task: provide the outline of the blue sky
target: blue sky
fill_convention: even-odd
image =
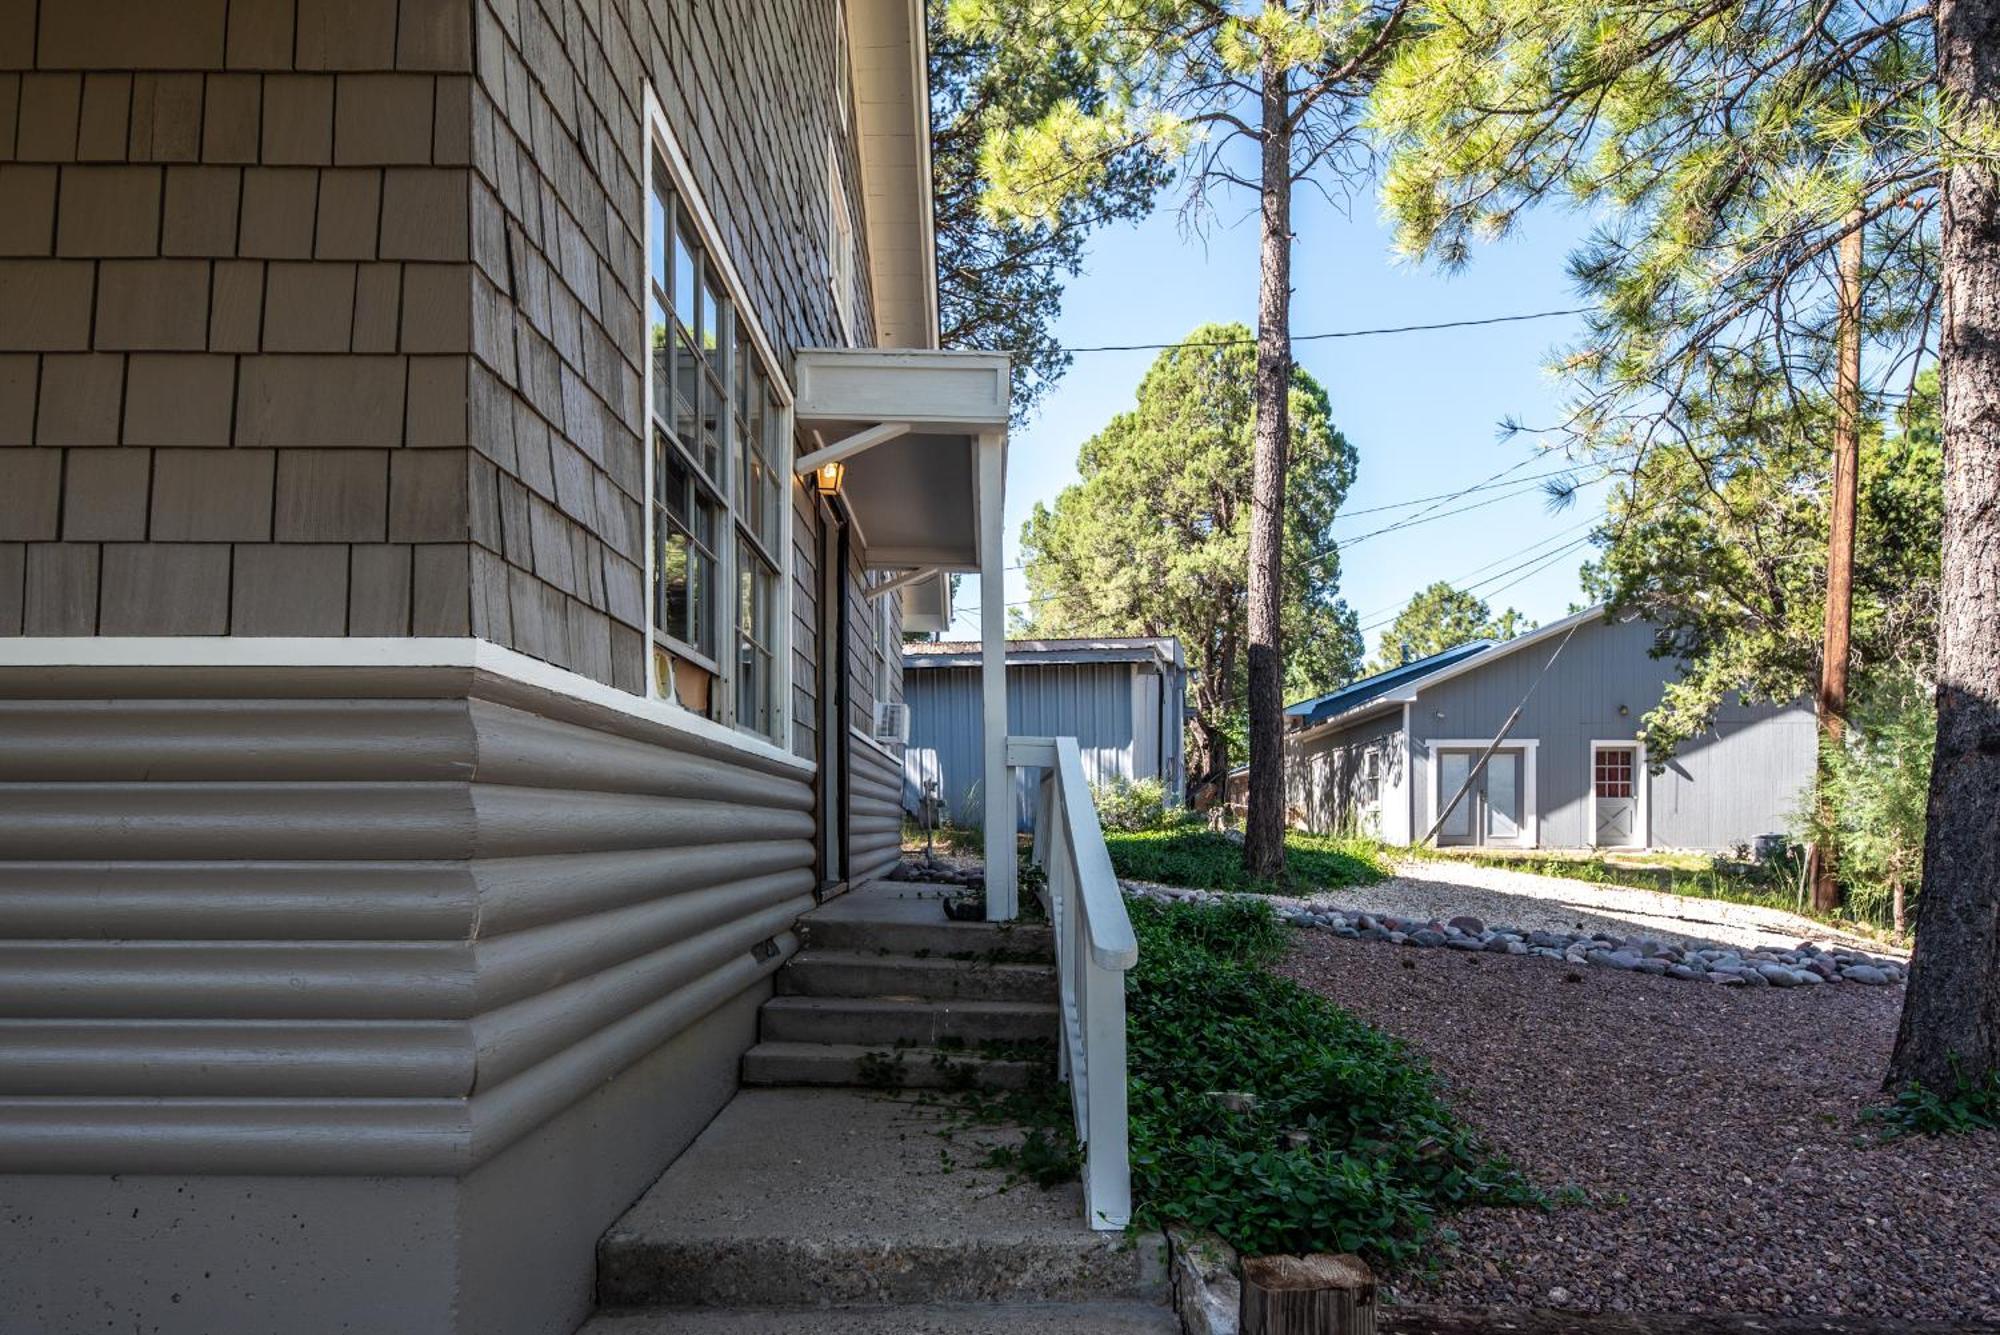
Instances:
[[[1458,490],[1519,464],[1516,475],[1531,478],[1557,465],[1532,463],[1533,437],[1501,441],[1497,425],[1508,417],[1533,426],[1556,421],[1561,389],[1543,369],[1550,353],[1576,333],[1574,316],[1511,325],[1298,343],[1297,358],[1329,391],[1334,421],[1358,451],[1358,476],[1342,514]],[[1468,268],[1454,275],[1397,262],[1371,196],[1358,199],[1347,217],[1310,192],[1299,195],[1295,227],[1293,328],[1295,334],[1517,314],[1580,305],[1564,271],[1564,256],[1582,232],[1582,220],[1552,209],[1529,217],[1513,236],[1479,251]],[[1578,596],[1576,571],[1587,550],[1560,555],[1543,570],[1506,571],[1581,536],[1602,508],[1603,486],[1591,487],[1568,510],[1552,513],[1534,484],[1479,492],[1442,508],[1488,505],[1350,545],[1351,539],[1417,513],[1419,506],[1342,517],[1334,529],[1343,546],[1342,593],[1367,628],[1388,620],[1415,591],[1440,578],[1462,585],[1499,577],[1476,591],[1542,622],[1560,616]],[[1252,195],[1227,194],[1205,238],[1182,233],[1171,194],[1152,218],[1097,233],[1082,273],[1069,286],[1057,334],[1068,347],[1172,341],[1204,322],[1235,320],[1255,326],[1257,230]],[[1036,501],[1050,501],[1075,475],[1076,448],[1131,401],[1156,352],[1083,353],[1010,444],[1006,563],[1018,567],[1020,526]],[[977,586],[963,585],[954,635],[977,636]],[[1008,570],[1008,600],[1026,598],[1024,575]]]

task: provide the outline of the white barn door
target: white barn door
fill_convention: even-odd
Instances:
[[[1641,823],[1641,786],[1646,778],[1640,749],[1634,744],[1592,743],[1592,753],[1594,845],[1601,847],[1639,847],[1646,843]]]

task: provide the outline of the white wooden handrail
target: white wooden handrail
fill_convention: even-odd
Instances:
[[[1043,769],[1034,829],[1034,855],[1046,874],[1045,902],[1055,938],[1063,1034],[1059,1053],[1063,1077],[1070,1086],[1077,1135],[1084,1148],[1084,1190],[1087,1218],[1094,1229],[1118,1229],[1130,1222],[1131,1202],[1127,1109],[1124,973],[1138,960],[1137,944],[1095,812],[1076,737],[1008,739],[1008,766]]]

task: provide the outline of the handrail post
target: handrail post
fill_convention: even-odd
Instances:
[[[1085,1173],[1085,1202],[1090,1224],[1095,1228],[1122,1228],[1131,1218],[1131,1193],[1129,1168],[1124,979],[1121,971],[1103,969],[1087,959],[1084,965],[1085,1002],[1083,1047],[1089,1053]]]

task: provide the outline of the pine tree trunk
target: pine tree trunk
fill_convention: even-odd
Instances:
[[[1190,730],[1192,734],[1188,771],[1188,799],[1192,805],[1203,791],[1212,788],[1218,803],[1225,799],[1228,764],[1228,736],[1219,724],[1204,716],[1197,716]]]
[[[1974,1079],[1995,1071],[2000,1047],[2000,182],[1985,168],[1965,162],[1950,169],[1943,182],[1941,375],[1945,514],[1939,625],[1937,737],[1930,788],[1922,885],[1916,912],[1916,947],[1889,1079],[1947,1088],[1954,1055]],[[1940,81],[1975,116],[2000,112],[2000,0],[1941,0],[1936,18]]]
[[[1251,875],[1277,879],[1284,871],[1283,666],[1280,617],[1290,370],[1289,301],[1291,170],[1288,73],[1268,55],[1262,71],[1262,181],[1259,317],[1257,338],[1251,524],[1248,561],[1248,707],[1249,777],[1244,859]]]

